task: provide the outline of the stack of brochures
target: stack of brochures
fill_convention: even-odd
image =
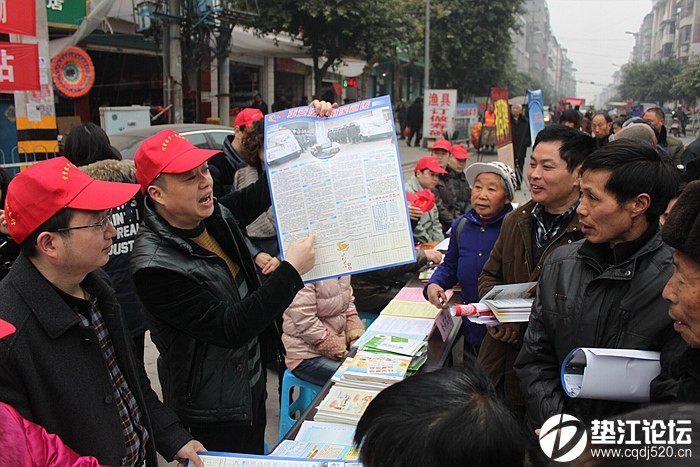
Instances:
[[[382,333],[378,334],[367,341],[360,349],[365,351],[378,353],[393,354],[411,357],[411,362],[409,365],[406,376],[410,376],[414,373],[424,364],[427,359],[428,344],[426,340],[422,340],[414,339],[397,334]]]
[[[502,324],[528,321],[534,300],[534,295],[537,283],[535,282],[529,282],[527,283],[497,285],[482,298],[480,302],[486,304],[492,311],[496,319]]]
[[[397,334],[386,333],[382,333],[376,335],[366,342],[360,349],[363,350],[380,353],[390,353],[413,357],[427,353],[427,341],[408,338]]]
[[[317,412],[314,418],[315,421],[333,422],[356,425],[369,404],[379,392],[378,390],[358,389],[345,386],[341,384],[336,384],[331,387],[329,392],[317,408]]]

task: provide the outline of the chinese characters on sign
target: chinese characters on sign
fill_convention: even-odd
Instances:
[[[64,0],[48,0],[47,5],[47,9],[49,9],[57,11],[61,11],[63,10],[63,6]]]
[[[32,36],[36,36],[36,5],[34,1],[20,0],[0,0],[0,33],[14,34]]]
[[[495,125],[497,142],[498,160],[514,168],[513,148],[512,144],[510,124],[510,115],[508,99],[508,89],[500,88],[491,88],[491,99],[493,106],[495,117]]]
[[[34,44],[20,44],[4,42],[0,42],[0,92],[29,91],[40,90],[39,67],[39,56],[38,45]]]
[[[424,112],[423,133],[424,137],[434,139],[442,138],[444,133],[451,135],[453,131],[454,119],[457,101],[457,90],[449,90],[427,89],[425,94],[427,97],[424,104]]]
[[[265,117],[265,159],[281,252],[286,251],[291,243],[313,232],[315,236],[316,265],[303,276],[305,282],[414,262],[415,253],[408,214],[390,99],[383,96],[350,104],[333,109],[330,118],[318,119],[313,107],[300,107],[270,114]]]

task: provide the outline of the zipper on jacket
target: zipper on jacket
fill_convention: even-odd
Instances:
[[[198,365],[197,364],[200,359],[205,344],[201,344],[195,341],[195,349],[193,355],[192,362],[190,366],[189,379],[187,383],[186,402],[188,406],[191,406],[193,402],[192,399],[193,397],[194,383],[196,376],[195,370]]]
[[[616,336],[615,347],[615,348],[619,348],[623,329],[629,317],[629,311],[625,310],[623,312],[619,322],[618,331]]]

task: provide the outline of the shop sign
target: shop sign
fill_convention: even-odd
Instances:
[[[36,5],[34,1],[20,0],[0,0],[0,33],[14,34],[32,36],[36,36]]]
[[[29,91],[40,91],[39,64],[39,50],[37,44],[21,44],[5,42],[0,42],[0,92]]]
[[[48,23],[53,26],[75,27],[79,25],[87,14],[87,0],[46,0],[47,17]]]

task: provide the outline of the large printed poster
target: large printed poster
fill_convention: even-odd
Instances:
[[[306,282],[416,261],[390,99],[384,96],[335,108],[329,118],[317,118],[313,107],[299,107],[267,115],[265,122],[265,159],[281,252],[294,241],[306,237],[311,231],[315,234],[316,265],[303,278]]]
[[[508,89],[502,88],[491,88],[491,99],[493,106],[495,117],[495,127],[497,143],[498,160],[506,164],[515,169],[510,123],[510,111],[508,101]]]

